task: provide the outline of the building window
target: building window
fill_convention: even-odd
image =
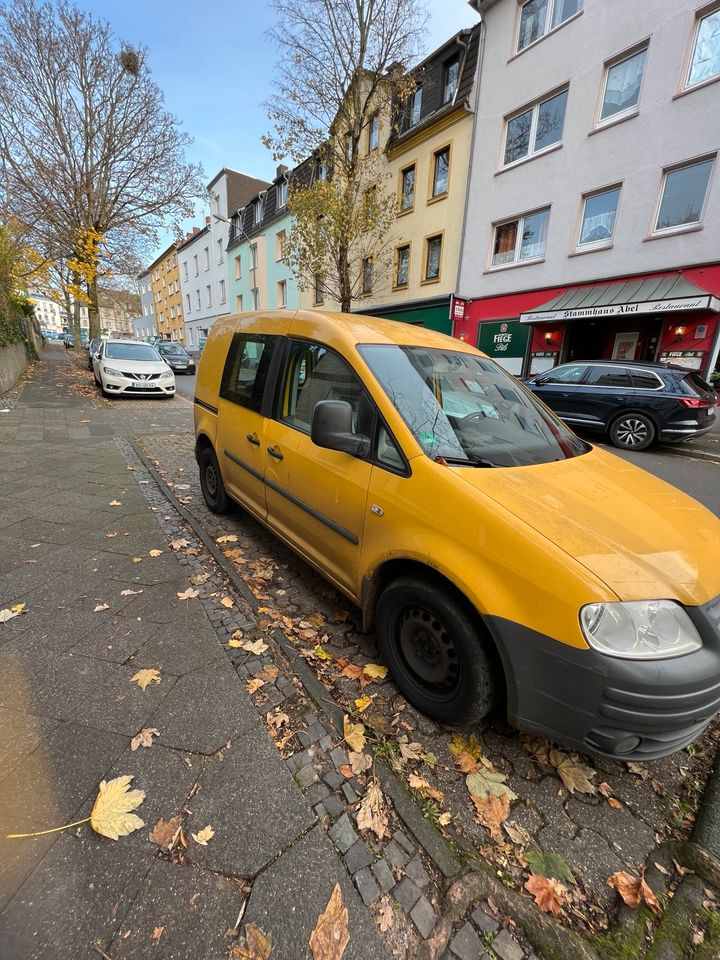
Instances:
[[[646,47],[617,62],[606,67],[603,100],[599,117],[600,123],[609,119],[615,119],[635,112],[639,99],[647,52]]]
[[[459,72],[459,55],[456,55],[446,62],[443,67],[443,98],[442,103],[445,104],[449,103],[455,95],[457,89]]]
[[[434,153],[434,161],[432,191],[432,197],[436,197],[441,196],[447,193],[448,187],[449,164],[450,150],[448,146]]]
[[[222,237],[217,240],[217,263],[222,265],[224,258],[224,252],[223,247],[224,245]]]
[[[277,184],[276,191],[276,205],[278,209],[282,209],[287,205],[288,191],[288,185],[287,180],[282,180]]]
[[[194,276],[198,276],[199,272],[199,271],[198,257],[196,253],[193,258],[194,260]]]
[[[537,103],[507,120],[504,166],[540,152],[561,142],[563,133],[564,121],[569,90],[564,90]]]
[[[256,270],[258,266],[258,253],[257,244],[250,244],[251,264],[251,269]]]
[[[326,158],[322,158],[318,161],[317,172],[317,176],[318,180],[322,181],[326,181],[328,179],[329,171],[327,160]]]
[[[196,301],[197,309],[200,310],[201,308],[201,293],[199,287],[196,291]]]
[[[206,291],[206,305],[208,308],[212,306],[211,285],[207,284],[205,289]]]
[[[278,307],[282,308],[287,307],[287,280],[282,280],[277,283],[276,303]]]
[[[426,244],[426,251],[424,279],[427,281],[436,280],[440,278],[440,272],[442,245],[442,236],[438,235],[427,239]]]
[[[686,87],[691,87],[716,77],[720,76],[720,9],[717,9],[698,19],[691,59],[686,82]]]
[[[190,293],[186,294],[186,305],[188,314],[192,312]]]
[[[219,283],[219,300],[220,304],[224,304],[226,301],[226,297],[225,280],[220,278]]]
[[[715,161],[715,156],[701,161],[688,164],[665,171],[662,192],[654,232],[663,231],[682,226],[696,225],[701,221],[710,177]]]
[[[185,261],[183,261],[183,269],[184,279],[188,279],[189,274],[188,271],[188,263],[185,259]]]
[[[241,278],[241,257],[242,256],[238,255],[234,257],[234,277],[236,280]]]
[[[607,246],[613,237],[621,189],[620,186],[585,196],[583,210],[578,247]]]
[[[369,294],[372,292],[373,278],[373,262],[371,257],[367,257],[362,259],[362,294]]]
[[[547,231],[550,212],[548,208],[496,225],[494,235],[492,266],[495,267],[542,258],[545,254]]]
[[[324,298],[323,285],[322,278],[320,274],[315,274],[314,293],[314,304],[320,304],[324,302]]]
[[[237,313],[243,312],[243,294],[237,294],[235,298],[235,309]]]
[[[264,196],[259,196],[255,202],[254,207],[254,221],[255,225],[259,225],[262,221],[264,217]]]
[[[277,232],[275,238],[275,255],[276,261],[281,261],[284,259],[285,253],[286,231],[284,229]]]
[[[576,14],[582,7],[582,0],[527,0],[521,8],[517,51],[521,50],[556,28]]]
[[[418,87],[408,99],[407,103],[406,124],[406,128],[417,125],[420,121],[422,102],[422,88]]]
[[[354,138],[351,131],[345,134],[345,160],[349,166],[353,163],[355,152],[355,147]]]
[[[414,164],[404,169],[401,173],[401,188],[400,207],[401,211],[412,210],[414,205],[415,177],[416,169]]]
[[[371,152],[377,149],[379,145],[379,115],[377,111],[370,117],[368,129],[368,151]]]
[[[405,287],[408,285],[409,277],[410,245],[407,244],[397,248],[395,287]]]
[[[210,258],[209,247],[204,247],[204,269],[209,271],[210,267]]]
[[[191,326],[188,329],[188,341],[190,346],[194,346],[194,330]]]

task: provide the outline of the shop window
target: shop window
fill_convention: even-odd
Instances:
[[[707,14],[698,18],[695,34],[691,59],[686,80],[685,87],[691,87],[716,77],[720,76],[720,7]]]
[[[617,62],[606,65],[603,98],[598,123],[602,124],[605,121],[618,119],[623,116],[635,114],[638,105],[647,53],[647,46]]]
[[[656,222],[654,228],[655,233],[679,227],[699,224],[701,220],[710,177],[715,161],[715,157],[666,170],[664,174],[662,192]]]
[[[410,249],[410,244],[399,247],[397,251],[395,287],[405,287],[408,285],[409,275]]]
[[[504,166],[542,151],[561,142],[568,96],[568,90],[566,89],[535,104],[507,120]]]
[[[442,196],[448,192],[450,147],[446,147],[434,153],[434,161],[432,191],[432,197],[437,197]]]
[[[518,52],[556,28],[579,12],[582,7],[582,0],[527,0],[521,7],[517,48]]]
[[[416,167],[413,165],[404,169],[401,173],[401,190],[400,207],[401,211],[405,211],[413,209],[414,205],[415,177]]]
[[[611,189],[588,195],[584,198],[583,211],[578,247],[591,247],[595,245],[602,246],[609,244],[613,238],[621,188],[616,187]]]
[[[540,259],[545,255],[546,241],[550,212],[548,208],[496,225],[495,229],[492,262],[493,267],[503,266],[515,263]]]

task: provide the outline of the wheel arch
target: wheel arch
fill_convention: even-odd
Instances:
[[[214,446],[208,435],[201,431],[197,436],[195,442],[195,458],[197,462],[201,453],[204,449],[212,449],[214,453]]]

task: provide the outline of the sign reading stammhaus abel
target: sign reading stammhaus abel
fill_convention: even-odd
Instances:
[[[652,314],[676,311],[707,310],[720,310],[718,298],[709,295],[703,296],[600,306],[582,307],[565,310],[556,310],[544,312],[528,312],[521,315],[520,323],[541,323],[632,314]]]
[[[527,326],[523,326],[517,321],[503,321],[494,323],[481,323],[479,329],[478,348],[500,363],[509,372],[516,375],[520,374],[526,353],[530,331]]]

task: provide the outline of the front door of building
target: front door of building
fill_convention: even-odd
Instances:
[[[581,321],[567,324],[567,353],[564,358],[564,362],[599,359],[603,358],[607,333],[601,323]]]

